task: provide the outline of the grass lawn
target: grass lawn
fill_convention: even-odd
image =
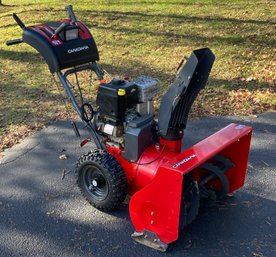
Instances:
[[[9,39],[20,38],[21,30],[10,15],[15,11],[27,25],[65,18],[64,5],[72,4],[78,18],[86,23],[91,30],[97,43],[100,53],[100,65],[113,76],[121,76],[128,75],[132,77],[140,75],[149,75],[160,79],[163,93],[174,78],[178,65],[183,56],[189,56],[192,50],[203,47],[210,47],[217,57],[207,86],[201,93],[194,105],[191,115],[197,117],[216,115],[253,115],[276,108],[276,14],[276,5],[274,0],[229,1],[217,0],[162,0],[158,1],[146,0],[135,1],[129,0],[118,1],[64,0],[3,0],[0,10],[0,152],[44,125],[56,119],[68,118],[62,100],[45,63],[35,50],[25,44],[7,47],[4,42]]]

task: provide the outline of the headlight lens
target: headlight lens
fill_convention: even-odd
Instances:
[[[65,31],[65,36],[66,40],[70,40],[77,39],[78,37],[78,28],[73,28],[75,29],[70,29]]]

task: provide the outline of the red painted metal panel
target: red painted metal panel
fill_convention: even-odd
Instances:
[[[250,141],[252,132],[252,128],[247,126],[232,123],[214,134],[205,139],[178,155],[166,164],[167,168],[168,167],[172,166],[178,163],[191,156],[196,155],[195,157],[188,161],[181,164],[177,169],[182,172],[185,173],[192,169],[196,168],[200,164],[204,162],[228,147],[233,144],[240,141],[244,136],[248,136],[247,140],[245,140],[244,144],[250,144]],[[239,155],[241,150],[237,149],[238,151],[232,153],[231,156]],[[246,153],[248,155],[249,146],[248,145]],[[240,142],[238,145],[241,146]],[[247,158],[246,161],[247,164]]]
[[[132,198],[129,206],[131,219],[136,231],[141,232],[146,229],[157,234],[163,243],[169,243],[177,240],[179,232],[179,226],[180,212],[182,192],[183,174],[174,169],[173,171],[162,166],[158,171],[152,183],[136,193]]]
[[[166,243],[170,243],[178,239],[183,179],[184,175],[191,171],[196,171],[200,165],[218,154],[222,154],[231,160],[236,165],[226,173],[230,186],[230,191],[236,190],[243,185],[246,171],[250,143],[252,131],[250,127],[235,124],[231,124],[185,151],[170,158],[166,158],[166,162],[160,162],[162,163],[157,169],[156,173],[152,174],[153,178],[151,182],[134,194],[130,202],[130,215],[136,231],[141,232],[146,229],[157,234],[161,240]],[[161,159],[165,158],[163,154]],[[138,177],[134,179],[138,181]]]
[[[130,162],[123,158],[122,153],[123,149],[118,149],[114,147],[107,146],[107,150],[118,160],[126,174],[128,182],[128,194],[132,195],[136,192],[150,183],[151,183],[154,178],[158,168],[163,164],[169,161],[169,159],[174,157],[180,153],[170,150],[163,146],[157,145],[151,145],[144,151],[142,155],[136,163]]]

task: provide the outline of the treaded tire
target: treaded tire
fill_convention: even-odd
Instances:
[[[127,193],[127,181],[126,176],[120,165],[116,159],[106,151],[104,150],[95,149],[85,154],[80,157],[77,163],[75,172],[76,176],[76,182],[82,194],[91,205],[100,210],[106,212],[114,210],[125,200]]]

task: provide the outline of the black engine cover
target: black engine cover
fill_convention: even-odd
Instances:
[[[114,122],[114,125],[117,125],[125,121],[125,115],[126,111],[134,106],[138,103],[138,89],[135,83],[123,80],[114,79],[109,83],[104,83],[100,84],[98,91],[97,98],[96,102],[99,107],[100,115]]]

